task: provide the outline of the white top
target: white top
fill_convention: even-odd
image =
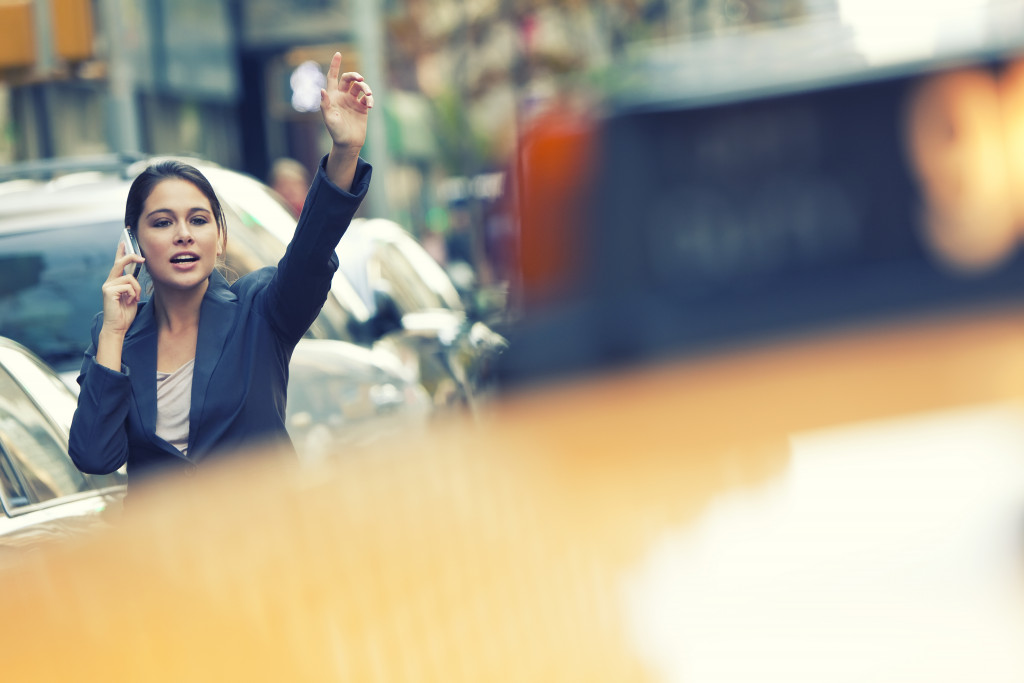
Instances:
[[[194,362],[194,358],[171,373],[157,371],[156,376],[157,411],[156,434],[176,448],[183,454],[187,455],[189,431],[189,419]]]

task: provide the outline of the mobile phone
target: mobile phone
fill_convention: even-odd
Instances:
[[[125,246],[125,254],[132,254],[141,255],[141,251],[134,233],[126,227],[122,229],[121,241]],[[124,270],[125,275],[130,274],[137,278],[141,270],[141,263],[133,262],[128,264]]]

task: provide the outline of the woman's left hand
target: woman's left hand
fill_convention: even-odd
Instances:
[[[321,90],[321,111],[325,125],[336,148],[353,151],[357,154],[365,142],[368,111],[373,107],[372,91],[361,75],[355,72],[341,73],[341,53],[335,53],[328,68],[326,88]]]

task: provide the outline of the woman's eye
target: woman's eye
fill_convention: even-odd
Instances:
[[[193,217],[191,222],[195,225],[203,225],[209,222],[205,217],[198,216]]]
[[[152,225],[155,227],[166,227],[172,224],[170,221],[165,219],[155,221]]]

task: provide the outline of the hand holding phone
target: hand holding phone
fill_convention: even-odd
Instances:
[[[125,255],[141,255],[141,251],[134,233],[126,227],[122,229],[121,241],[124,245]],[[137,278],[141,270],[141,263],[137,262],[132,262],[127,265],[124,270],[125,275],[132,275]]]

